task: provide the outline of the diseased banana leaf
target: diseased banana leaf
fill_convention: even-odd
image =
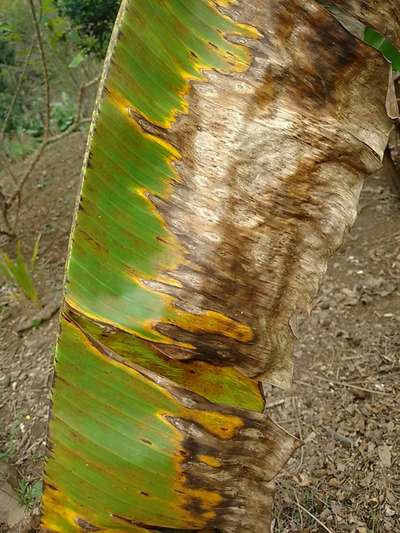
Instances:
[[[68,259],[66,291],[57,354],[43,518],[43,530],[62,533],[81,531],[220,531],[228,533],[269,531],[274,478],[299,443],[264,414],[263,378],[284,387],[290,386],[295,320],[309,309],[329,257],[355,218],[357,200],[363,177],[378,167],[391,128],[385,114],[385,86],[375,82],[387,77],[387,66],[379,54],[348,34],[324,8],[313,2],[265,0],[123,0],[107,58],[85,164],[83,186]]]

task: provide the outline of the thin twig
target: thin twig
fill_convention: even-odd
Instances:
[[[32,159],[29,165],[8,201],[3,211],[3,215],[7,220],[8,212],[17,199],[20,206],[21,193],[23,188],[31,173],[40,159],[48,142],[50,134],[50,93],[48,67],[44,44],[33,0],[27,0],[31,10],[33,23],[40,53],[43,71],[44,83],[45,103],[44,133],[42,142]],[[16,223],[18,219],[18,207],[14,223],[13,233],[15,233]]]
[[[296,422],[300,439],[301,439],[302,442],[304,440],[303,435],[302,426],[301,426],[299,409],[297,397],[293,397],[293,402],[295,409]],[[297,466],[298,473],[301,469],[303,465],[304,459],[304,448],[302,445],[300,452],[300,460],[298,465]]]
[[[347,437],[328,427],[322,426],[322,427],[327,434],[333,438],[346,445],[352,448],[352,449],[358,446],[357,445],[352,439],[351,439]]]
[[[40,159],[43,152],[45,148],[48,143],[48,139],[46,142],[41,144],[37,150],[32,158],[30,163],[28,167],[24,173],[17,187],[11,196],[8,203],[8,210],[21,195],[21,192],[25,184],[31,173]]]
[[[3,192],[2,188],[0,186],[0,199],[1,211],[6,227],[6,231],[0,231],[0,235],[6,235],[10,237],[12,236],[12,228],[8,218],[7,205],[7,201],[6,197]]]
[[[299,503],[295,501],[293,503],[296,505],[303,511],[318,523],[323,529],[329,533],[335,533],[330,529],[323,523],[313,514]]]
[[[390,394],[384,392],[366,388],[347,383],[340,381],[333,381],[328,379],[321,376],[315,376],[316,378],[331,384],[333,385],[337,385],[352,389],[379,395],[390,396]]]
[[[53,136],[48,139],[47,145],[53,144],[59,141],[78,130],[82,125],[86,124],[91,122],[92,118],[90,117],[86,117],[82,119],[77,123],[73,123],[68,129],[61,133]]]
[[[298,498],[297,493],[294,491],[293,491],[296,502],[299,508],[298,509],[300,520],[300,525],[302,531],[304,527],[304,522],[301,508]]]
[[[47,60],[44,45],[43,39],[33,0],[28,0],[31,10],[33,22],[40,53],[44,77],[45,105],[44,135],[43,142],[46,141],[50,134],[50,117],[51,111],[50,94],[49,77]]]
[[[15,237],[14,236],[14,234],[8,231],[4,230],[0,230],[0,236],[5,236],[9,238]]]
[[[283,405],[285,403],[285,399],[280,399],[282,400],[277,400],[268,404],[266,404],[265,409],[267,410]]]
[[[39,147],[33,156],[28,167],[15,190],[8,201],[3,213],[4,219],[8,221],[8,212],[17,199],[20,205],[21,197],[21,193],[24,186],[34,169],[40,160],[43,153],[46,147],[63,139],[78,129],[83,125],[90,122],[91,118],[88,117],[83,119],[78,123],[73,124],[63,133],[50,137],[43,143]],[[13,236],[15,233],[16,223],[18,219],[19,206],[14,223]]]
[[[309,387],[315,389],[319,391],[324,390],[319,386],[317,386],[308,382],[301,380],[297,379],[293,382],[296,384],[297,384]]]
[[[83,125],[91,122],[92,118],[88,117],[80,118],[78,114],[77,114],[74,121],[68,129],[62,133],[45,138],[41,145],[40,145],[31,161],[31,163],[25,172],[9,201],[10,208],[20,193],[23,187],[37,163],[40,159],[43,152],[47,145],[52,144],[61,140],[77,130]],[[99,79],[97,78],[91,81],[83,87],[86,89],[95,83]]]
[[[97,76],[97,77],[93,79],[88,82],[81,85],[79,90],[78,103],[77,110],[74,122],[78,123],[79,122],[81,121],[82,117],[82,112],[83,102],[85,94],[88,89],[96,84],[100,81],[100,76]]]
[[[8,158],[4,149],[4,138],[8,124],[12,115],[24,82],[25,76],[32,58],[33,50],[35,46],[36,36],[33,39],[24,63],[21,74],[18,80],[17,86],[14,93],[6,114],[3,124],[0,131],[0,155],[6,170],[15,185],[17,185],[17,179],[11,168],[9,163]],[[8,224],[7,212],[6,211],[4,218]]]

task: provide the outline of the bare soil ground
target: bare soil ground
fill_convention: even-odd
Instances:
[[[303,327],[296,353],[296,369],[293,391],[289,394],[270,388],[268,400],[270,415],[290,431],[301,437],[305,444],[290,461],[285,472],[279,479],[274,528],[275,533],[298,532],[375,533],[400,531],[400,389],[399,385],[400,363],[400,201],[391,195],[385,177],[371,177],[364,187],[358,221],[341,252],[332,260],[313,314]],[[27,508],[27,519],[16,531],[28,531],[37,524],[39,510],[33,489],[41,476],[44,458],[52,371],[53,346],[57,335],[57,313],[60,302],[66,251],[74,204],[79,185],[79,175],[85,142],[83,134],[74,134],[61,145],[49,149],[31,181],[21,213],[20,234],[23,249],[29,254],[38,233],[42,234],[40,257],[35,273],[43,307],[40,311],[18,295],[15,289],[4,283],[0,287],[0,458],[0,476],[12,486]],[[5,249],[12,254],[15,246],[7,245]]]

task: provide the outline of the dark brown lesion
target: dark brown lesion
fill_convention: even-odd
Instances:
[[[193,520],[193,524],[204,523],[205,528],[226,531],[225,524],[226,517],[236,513],[238,509],[245,509],[248,503],[256,497],[261,503],[266,516],[270,515],[270,500],[265,498],[265,487],[281,468],[298,445],[296,439],[277,426],[265,415],[243,409],[217,405],[161,376],[127,361],[111,350],[78,325],[69,314],[68,319],[85,337],[85,341],[107,358],[134,370],[163,390],[177,402],[179,416],[160,413],[166,423],[174,427],[180,435],[179,447],[174,458],[178,476],[176,486],[184,500],[183,508]],[[123,522],[152,531],[175,531],[175,528],[161,528],[156,524],[137,522],[133,516],[120,516],[115,514],[112,516]],[[79,517],[76,521],[82,531],[97,531],[96,526],[84,519]],[[201,495],[207,491],[221,496],[216,508],[213,500],[203,499]],[[204,455],[218,460],[218,468],[203,461]],[[251,518],[255,528],[260,518],[255,512]],[[151,440],[142,437],[141,441],[151,445]],[[221,473],[217,480],[211,472]],[[141,492],[145,499],[152,494]],[[215,512],[215,518],[210,518],[210,511]]]
[[[185,409],[186,413],[179,417],[164,414],[165,420],[181,434],[182,439],[181,448],[177,453],[176,461],[180,471],[175,489],[180,498],[184,497],[183,509],[191,518],[194,524],[204,523],[203,528],[190,528],[198,533],[230,531],[265,531],[260,525],[261,521],[266,525],[265,532],[271,520],[273,480],[299,444],[297,440],[275,424],[265,415],[237,408],[218,406],[197,395],[162,379],[157,382],[170,393]],[[190,531],[185,529],[163,528],[155,524],[139,522],[133,518],[114,514],[113,516],[123,522],[151,531],[167,532]],[[203,413],[206,419],[214,413],[218,413],[221,426],[217,432],[211,431],[204,422],[196,421],[199,413]],[[227,425],[231,419],[243,421],[229,438],[222,437],[225,416]],[[218,460],[218,466],[207,464],[203,459],[204,455]],[[208,499],[207,494],[217,495],[218,499],[212,498]],[[233,522],[236,529],[229,529]]]
[[[254,118],[255,113],[259,109],[264,109],[268,108],[275,99],[278,91],[279,79],[275,78],[272,69],[267,68],[260,84],[256,87],[254,97],[254,106],[249,106],[248,113],[249,118]]]
[[[128,108],[128,114],[142,130],[144,132],[152,135],[158,138],[165,140],[168,138],[168,129],[155,124],[149,120],[132,108]]]
[[[101,531],[102,528],[100,528],[90,523],[84,519],[80,518],[76,518],[76,522],[80,529],[84,532],[94,532]]]
[[[300,442],[277,425],[268,417],[262,414],[242,409],[216,405],[195,394],[170,384],[163,383],[166,389],[184,406],[190,406],[186,414],[179,417],[166,416],[166,420],[180,432],[183,438],[178,460],[182,474],[180,485],[186,495],[185,509],[195,518],[204,519],[205,514],[211,510],[215,513],[214,518],[208,519],[206,526],[213,530],[230,531],[228,524],[231,519],[235,524],[235,531],[264,531],[260,526],[261,521],[266,524],[266,532],[271,518],[273,483],[275,477],[298,446]],[[207,427],[207,423],[201,423],[196,415],[200,412],[209,414],[218,413],[221,421],[218,431],[212,431]],[[220,499],[219,503],[209,505],[208,500],[196,495],[198,491],[219,495]],[[230,420],[240,420],[233,433],[228,438],[223,435],[224,424],[229,425]],[[216,460],[215,465],[203,460],[204,456]]]
[[[274,17],[276,21],[276,29],[275,33],[277,40],[283,44],[284,46],[288,45],[290,37],[292,36],[293,32],[296,28],[296,23],[298,16],[298,10],[296,5],[292,2],[287,2],[287,5],[285,5],[285,9],[278,9]]]
[[[271,420],[264,416],[254,417],[239,410],[235,414],[243,417],[244,426],[238,430],[231,440],[222,440],[211,434],[203,427],[189,420],[168,418],[170,422],[185,436],[183,446],[186,452],[182,466],[184,477],[184,484],[188,489],[186,508],[193,516],[201,518],[207,511],[205,504],[201,499],[191,496],[191,492],[200,489],[219,494],[222,499],[214,508],[215,516],[207,522],[208,527],[223,531],[229,531],[228,526],[230,521],[235,523],[235,531],[265,531],[260,526],[260,521],[266,525],[265,532],[271,520],[273,480],[298,445],[295,439],[273,424]],[[218,468],[208,465],[198,458],[205,455],[217,458],[219,462]],[[230,410],[231,416],[236,411]]]
[[[250,106],[250,114],[254,114],[254,109],[266,107],[272,103],[277,94],[284,92],[292,99],[302,107],[311,106],[315,109],[324,106],[335,104],[335,97],[337,86],[349,80],[354,73],[352,67],[359,64],[359,60],[363,54],[368,53],[367,47],[356,40],[329,15],[322,9],[311,8],[301,1],[297,0],[275,9],[272,44],[291,56],[292,61],[291,68],[284,68],[268,67],[263,78],[255,91],[254,106]]]
[[[293,63],[291,68],[286,71],[284,82],[285,90],[294,103],[299,103],[302,109],[309,107],[322,111],[321,107],[329,106],[329,111],[333,112],[338,100],[338,91],[340,87],[347,84],[357,72],[365,59],[365,55],[369,53],[368,48],[347,32],[332,16],[322,9],[315,9],[315,5],[309,6],[300,1],[292,3],[293,14],[296,18],[296,27],[297,31],[289,41],[277,41],[281,46],[285,46],[290,49]]]
[[[113,514],[112,516],[123,523],[138,527],[150,532],[159,533],[190,533],[190,531],[195,531],[192,529],[180,529],[165,527],[161,527],[159,526],[133,520],[128,517],[116,514]],[[200,533],[200,530],[196,530],[199,532]],[[202,530],[203,533],[206,531]]]

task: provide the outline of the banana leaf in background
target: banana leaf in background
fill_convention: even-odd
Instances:
[[[378,32],[371,28],[366,28],[365,31],[364,38],[365,42],[366,42],[381,52],[384,56],[392,65],[393,70],[396,72],[400,72],[400,51],[388,40],[384,36]]]
[[[56,355],[56,367],[42,523],[44,531],[67,533],[79,531],[174,531],[269,532],[274,479],[299,443],[264,414],[263,380],[289,388],[292,375],[292,350],[298,318],[309,310],[330,254],[339,246],[356,213],[356,205],[363,178],[379,166],[391,125],[384,112],[385,88],[375,81],[387,78],[387,65],[376,52],[347,33],[325,8],[312,2],[265,0],[123,0],[106,61],[84,167],[84,180],[68,258],[65,300]]]

